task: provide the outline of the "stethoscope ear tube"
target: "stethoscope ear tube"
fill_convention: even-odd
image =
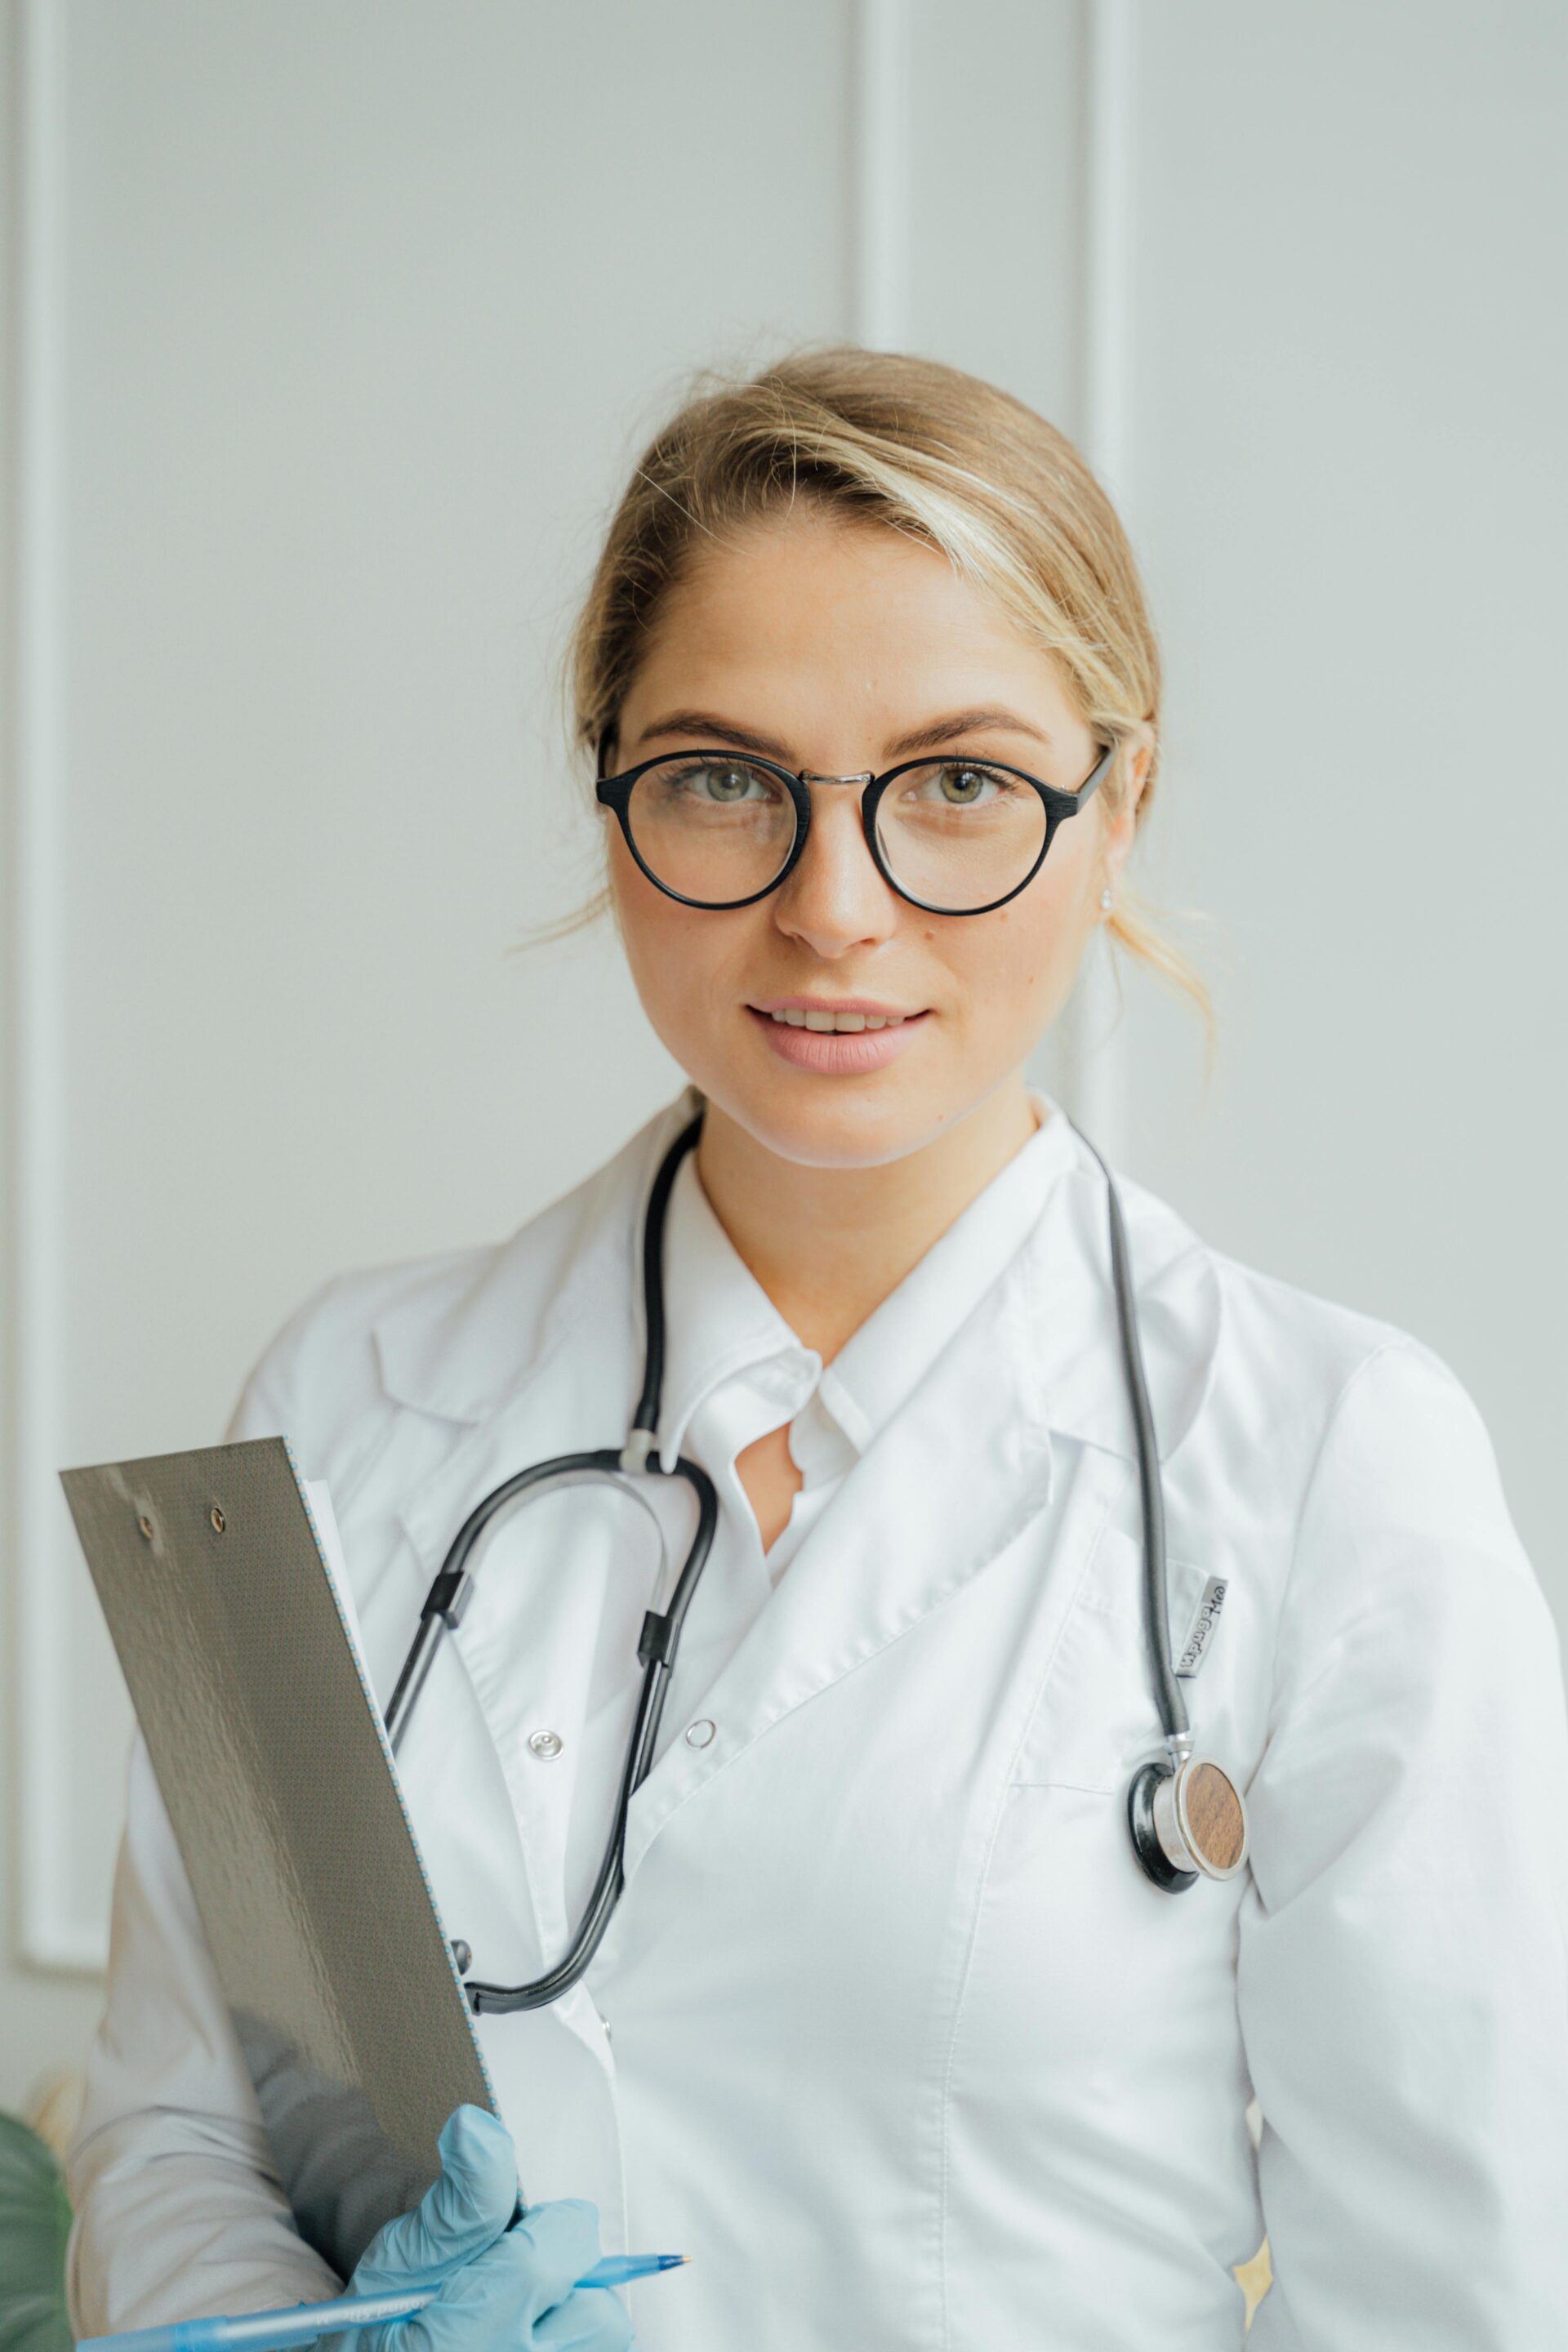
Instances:
[[[410,1714],[428,1675],[441,1632],[458,1626],[471,1597],[472,1580],[467,1565],[479,1542],[497,1517],[516,1504],[539,1497],[541,1490],[558,1486],[601,1482],[618,1485],[620,1456],[616,1449],[597,1449],[550,1459],[514,1475],[487,1495],[470,1513],[449,1548],[424,1601],[416,1631],[383,1716],[389,1742],[395,1755]]]
[[[642,1261],[645,1341],[644,1381],[623,1457],[633,1451],[632,1440],[639,1436],[655,1437],[659,1419],[665,1347],[665,1328],[662,1245],[669,1197],[682,1160],[698,1144],[704,1113],[700,1109],[668,1149],[656,1174],[645,1213]]]
[[[679,1163],[699,1139],[700,1113],[675,1139],[660,1164],[649,1196],[643,1230],[643,1284],[646,1333],[644,1381],[626,1444],[552,1458],[515,1474],[481,1499],[466,1518],[426,1597],[416,1630],[384,1715],[387,1737],[395,1755],[429,1673],[442,1632],[457,1628],[472,1591],[470,1560],[480,1539],[501,1513],[562,1486],[605,1483],[635,1496],[652,1511],[627,1474],[665,1475],[656,1454],[664,1354],[662,1248],[668,1202]],[[542,1978],[512,1987],[466,1979],[464,1990],[475,2013],[500,2013],[545,2006],[559,1999],[580,1979],[600,1946],[624,1885],[625,1849],[630,1801],[650,1769],[684,1621],[711,1548],[719,1514],[716,1489],[704,1469],[682,1456],[668,1474],[689,1484],[697,1502],[697,1527],[667,1609],[647,1612],[637,1651],[644,1675],[606,1844],[583,1917],[565,1953]]]
[[[702,1125],[700,1112],[675,1139],[659,1165],[649,1197],[643,1229],[643,1283],[646,1334],[644,1383],[626,1444],[553,1458],[518,1473],[493,1489],[470,1512],[450,1547],[425,1600],[418,1625],[384,1713],[385,1728],[395,1754],[430,1669],[441,1633],[458,1626],[473,1588],[468,1564],[477,1545],[500,1513],[563,1485],[606,1483],[636,1496],[627,1473],[662,1475],[656,1450],[664,1356],[662,1248],[669,1197],[680,1162],[696,1143]],[[465,1991],[476,2014],[540,2008],[558,2000],[580,1979],[599,1947],[624,1885],[625,1847],[630,1800],[650,1769],[683,1623],[711,1548],[717,1523],[717,1493],[705,1470],[682,1456],[670,1473],[691,1486],[697,1501],[697,1528],[666,1611],[647,1613],[638,1652],[643,1678],[606,1844],[584,1914],[567,1950],[542,1978],[515,1986],[465,1980]]]
[[[606,1844],[584,1916],[564,1955],[540,1979],[512,1987],[466,1980],[464,1990],[475,2013],[500,2013],[545,2006],[561,1998],[584,1975],[602,1940],[624,1883],[624,1855],[630,1800],[651,1767],[666,1696],[686,1615],[711,1548],[718,1515],[717,1491],[705,1470],[683,1456],[670,1473],[691,1486],[697,1501],[697,1528],[667,1610],[647,1613],[638,1652],[644,1674]],[[440,1633],[459,1622],[472,1588],[467,1563],[480,1537],[501,1512],[560,1486],[605,1483],[625,1491],[619,1449],[602,1449],[552,1459],[518,1474],[484,1498],[461,1528],[426,1596],[418,1628],[385,1711],[384,1723],[395,1755],[430,1667]]]
[[[1145,1631],[1154,1697],[1167,1741],[1174,1747],[1189,1738],[1189,1722],[1184,1696],[1171,1664],[1163,1503],[1156,1438],[1135,1314],[1128,1244],[1119,1192],[1107,1163],[1089,1139],[1076,1129],[1102,1171],[1106,1183],[1111,1268],[1128,1394],[1133,1420],[1138,1457],[1144,1562]]]
[[[464,1985],[475,2013],[504,2013],[543,2007],[561,1998],[584,1974],[601,1943],[624,1886],[625,1846],[631,1798],[651,1768],[665,1700],[684,1620],[710,1551],[717,1523],[717,1493],[710,1477],[700,1466],[682,1456],[672,1472],[692,1486],[698,1503],[698,1528],[667,1612],[647,1612],[638,1652],[644,1677],[606,1844],[584,1916],[569,1948],[557,1963],[540,1979],[510,1988],[476,1980]]]

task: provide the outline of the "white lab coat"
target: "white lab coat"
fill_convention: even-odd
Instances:
[[[1243,2298],[1231,2273],[1268,2231],[1276,2276],[1249,2340],[1263,2352],[1560,2352],[1568,2340],[1568,2019],[1563,1828],[1568,1740],[1554,1630],[1509,1519],[1484,1425],[1453,1374],[1415,1340],[1221,1257],[1142,1187],[1123,1185],[1163,1473],[1177,1641],[1210,1575],[1227,1580],[1224,1612],[1189,1697],[1199,1742],[1247,1789],[1254,1842],[1248,1873],[1171,1897],[1141,1875],[1125,1826],[1128,1780],[1159,1744],[1145,1663],[1135,1458],[1110,1290],[1103,1181],[1076,1138],[1029,1238],[861,1459],[700,1703],[711,1743],[671,1739],[632,1805],[624,1899],[586,1983],[550,2011],[481,2020],[478,2032],[529,2195],[594,2198],[607,2246],[684,2250],[692,2266],[633,2292],[647,2352],[1218,2352],[1243,2340]],[[621,1437],[641,1373],[635,1266],[643,1200],[679,1103],[597,1175],[503,1245],[336,1281],[295,1316],[257,1369],[232,1433],[283,1433],[335,1497],[372,1679],[384,1703],[443,1549],[475,1499],[522,1463]],[[334,2283],[290,2228],[146,1758],[138,1750],[116,1900],[111,1990],[72,2171],[79,2330],[325,2294]],[[624,1570],[616,1506],[582,1491],[544,1545],[520,1517],[495,1533],[472,1608],[434,1669],[402,1757],[412,1812],[445,1921],[491,1980],[537,1974],[566,1940],[566,1832],[586,1715],[628,1705],[647,1579]],[[527,1744],[544,1727],[563,1742],[549,1760]]]

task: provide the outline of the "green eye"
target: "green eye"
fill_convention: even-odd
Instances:
[[[963,761],[932,761],[910,772],[904,784],[901,795],[906,803],[926,806],[931,810],[994,809],[1016,790],[1008,777],[981,763]]]
[[[672,769],[667,775],[667,788],[699,804],[720,807],[777,798],[777,788],[773,780],[743,762],[697,761],[684,767]]]

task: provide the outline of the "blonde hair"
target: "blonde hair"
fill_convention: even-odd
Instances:
[[[943,552],[960,573],[996,599],[1028,638],[1054,655],[1090,730],[1118,748],[1144,728],[1153,747],[1136,822],[1148,814],[1159,761],[1160,656],[1131,548],[1110,499],[1068,437],[1020,402],[981,380],[937,362],[846,345],[802,349],[744,381],[707,374],[644,453],[616,510],[567,651],[567,683],[574,737],[594,753],[615,729],[663,603],[707,543],[807,497],[843,519],[895,527]],[[1123,889],[1105,926],[1119,946],[1188,994],[1213,1030],[1208,992],[1182,950]],[[1124,805],[1131,763],[1119,756],[1100,789],[1108,816]],[[605,892],[575,921],[601,911]]]

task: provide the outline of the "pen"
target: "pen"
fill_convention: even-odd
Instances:
[[[76,2352],[264,2352],[264,2348],[289,2347],[348,2327],[381,2324],[414,2314],[434,2301],[440,2289],[434,2285],[388,2294],[346,2297],[231,2316],[216,2316],[79,2340]],[[605,2256],[575,2284],[579,2286],[616,2286],[682,2264],[689,2258],[679,2255]]]

